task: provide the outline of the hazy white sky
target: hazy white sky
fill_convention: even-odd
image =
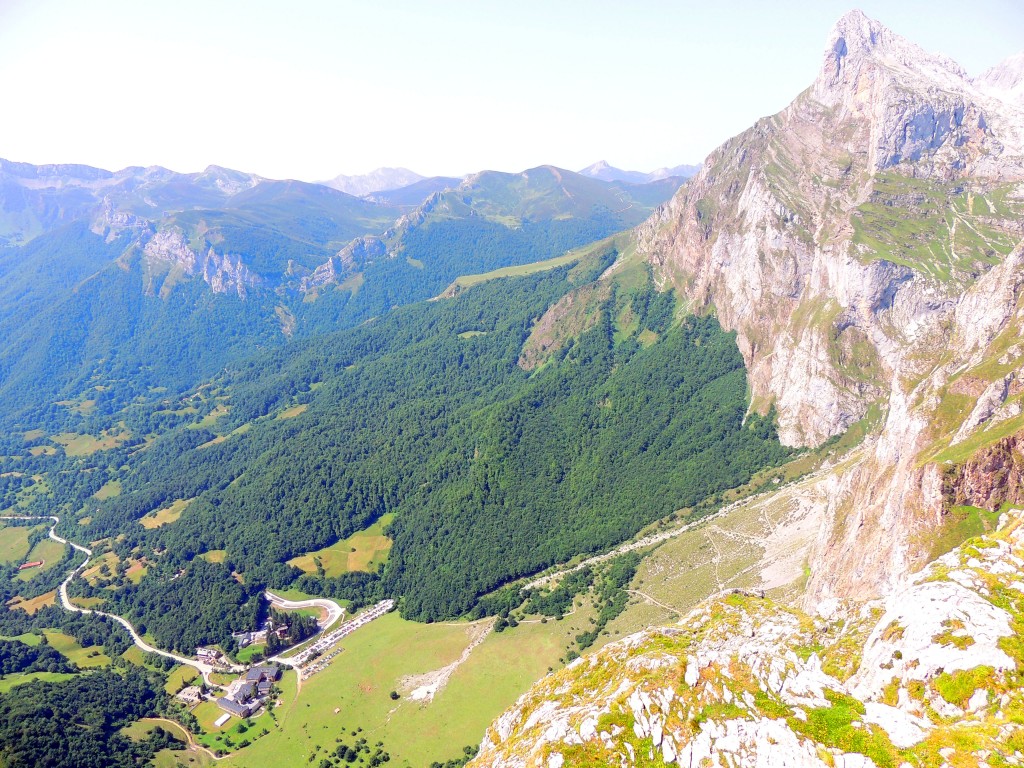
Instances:
[[[278,178],[320,179],[384,166],[406,166],[425,174],[461,174],[486,168],[515,171],[546,162],[575,170],[599,159],[637,170],[700,161],[711,149],[761,116],[779,111],[814,79],[831,25],[857,0],[676,1],[532,0],[463,2],[300,0],[285,2],[194,0],[0,0],[0,157],[37,163],[78,162],[109,168],[156,164],[190,172],[214,163]],[[859,8],[927,49],[949,54],[974,75],[1024,47],[1024,2],[1017,0],[931,0],[927,1],[861,0]]]

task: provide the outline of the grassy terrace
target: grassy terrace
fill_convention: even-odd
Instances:
[[[45,538],[38,542],[24,558],[25,562],[40,561],[45,561],[43,566],[27,569],[18,573],[16,579],[20,581],[29,581],[39,573],[49,570],[57,565],[64,553],[64,545],[49,538]]]
[[[624,249],[629,241],[629,234],[625,233],[612,236],[603,240],[570,251],[560,256],[536,262],[497,269],[484,273],[458,276],[441,296],[449,296],[461,290],[496,279],[528,275],[570,264],[613,246]]]
[[[83,670],[88,670],[109,666],[111,662],[110,658],[104,654],[101,647],[84,648],[73,638],[57,630],[44,630],[42,634],[49,645]],[[5,693],[20,685],[35,681],[58,682],[70,679],[75,675],[71,673],[41,672],[15,673],[0,677],[0,694]],[[13,639],[32,646],[38,646],[42,641],[41,634],[27,633],[13,638],[7,637],[2,639]]]
[[[52,682],[59,682],[71,679],[75,675],[68,673],[46,672],[31,672],[29,673],[17,673],[4,676],[0,679],[0,694],[6,693],[12,689],[20,685],[35,681]]]
[[[100,646],[84,648],[76,642],[74,638],[61,632],[47,629],[44,633],[50,646],[59,652],[82,669],[110,666],[111,659],[105,654]]]
[[[9,526],[0,520],[0,563],[19,563],[24,561],[29,551],[28,539],[31,531],[40,527],[35,528],[24,526]]]
[[[145,528],[150,529],[158,528],[164,525],[172,523],[178,520],[193,499],[185,499],[175,501],[167,507],[155,511],[147,514],[139,520],[140,524]]]
[[[130,438],[131,434],[127,431],[104,430],[99,436],[71,433],[63,433],[55,435],[51,438],[54,442],[63,446],[66,454],[70,456],[83,456],[90,455],[98,451],[107,450],[117,447]]]
[[[869,259],[884,259],[945,282],[973,275],[997,263],[1013,249],[1017,238],[1002,222],[1007,219],[1018,219],[1024,215],[1024,202],[1011,197],[1012,184],[974,190],[961,184],[948,184],[887,173],[877,176],[871,198],[859,208],[853,218],[854,242]]]
[[[320,550],[296,557],[287,562],[292,565],[308,573],[316,573],[318,569],[318,561],[327,576],[331,577],[354,571],[375,571],[378,565],[386,561],[392,542],[383,532],[392,519],[394,515],[385,515],[372,526],[347,538]]]

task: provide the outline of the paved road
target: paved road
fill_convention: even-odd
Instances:
[[[276,608],[290,610],[309,608],[320,608],[327,611],[327,618],[319,623],[321,631],[326,630],[344,616],[345,610],[334,601],[322,598],[316,598],[297,601],[288,600],[268,590],[264,593],[268,601]]]
[[[59,522],[59,518],[55,516],[38,517],[40,516],[0,516],[0,519],[21,520],[53,520],[48,536],[53,540],[72,547],[86,555],[87,559],[69,573],[59,587],[59,595],[61,606],[68,611],[86,614],[94,614],[107,617],[119,623],[128,631],[135,645],[145,652],[159,655],[196,669],[201,673],[208,686],[219,688],[224,687],[212,682],[209,676],[218,668],[191,658],[178,655],[152,646],[146,642],[126,619],[117,615],[97,610],[82,608],[71,602],[67,592],[68,584],[88,566],[92,557],[92,550],[57,535],[54,528]],[[241,671],[244,667],[231,667],[232,671]]]

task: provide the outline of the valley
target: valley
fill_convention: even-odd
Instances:
[[[542,402],[545,422],[570,428],[581,404],[604,400],[589,429],[608,443],[628,436],[630,382],[615,380],[631,367],[649,377],[672,376],[676,350],[697,357],[686,388],[670,397],[693,398],[729,417],[721,424],[738,438],[727,457],[711,442],[695,454],[675,432],[705,428],[666,410],[660,439],[666,448],[675,441],[684,456],[722,464],[717,488],[726,489],[761,465],[786,459],[766,421],[741,432],[742,386],[737,361],[719,362],[730,341],[711,321],[688,321],[652,289],[646,268],[635,262],[587,314],[605,325],[576,329],[585,345],[550,359],[543,374],[525,372],[517,361],[531,322],[571,286],[592,283],[632,241],[621,234],[555,257],[472,275],[476,262],[460,262],[466,276],[442,276],[427,297],[451,285],[436,301],[399,308],[363,327],[292,342],[179,395],[166,385],[151,386],[126,407],[111,411],[110,389],[90,378],[77,394],[63,393],[52,427],[21,428],[5,449],[14,472],[5,473],[7,507],[19,516],[59,508],[66,516],[55,539],[87,541],[90,561],[57,562],[71,572],[64,582],[32,580],[8,593],[12,612],[50,594],[50,603],[120,622],[141,654],[106,654],[111,663],[146,666],[145,658],[164,658],[179,688],[194,668],[212,691],[231,682],[225,671],[258,660],[264,646],[237,647],[233,635],[264,613],[263,587],[273,587],[273,606],[339,604],[358,618],[383,597],[425,588],[428,624],[382,617],[352,632],[330,629],[304,653],[275,655],[277,663],[304,667],[284,674],[281,703],[240,728],[207,699],[192,710],[196,746],[176,757],[165,752],[161,761],[210,758],[201,748],[226,753],[238,765],[260,765],[269,760],[298,765],[331,742],[308,729],[373,733],[397,764],[417,766],[425,754],[438,761],[465,760],[485,725],[546,670],[559,667],[599,639],[600,629],[626,608],[620,585],[556,616],[474,604],[509,576],[567,559],[595,534],[582,530],[552,552],[527,554],[527,565],[514,565],[494,538],[500,528],[467,533],[477,552],[490,552],[487,562],[467,552],[450,559],[453,568],[475,567],[485,580],[442,597],[429,582],[435,562],[412,563],[407,587],[395,586],[399,562],[422,548],[415,538],[404,540],[395,526],[429,501],[467,492],[476,481],[454,468],[473,453],[482,479],[506,463],[499,456],[517,444],[493,430],[518,411],[528,416]],[[351,511],[333,519],[319,506],[336,498],[334,467],[346,466]],[[376,474],[390,463],[406,490],[378,497]],[[701,499],[709,493],[696,477],[676,479],[680,502]],[[610,467],[571,479],[573,494],[624,471]],[[614,544],[660,513],[652,512],[621,530],[607,525],[597,538]],[[213,645],[236,659],[215,665],[192,654]],[[374,674],[345,684],[372,651]],[[344,433],[347,446],[328,462],[322,451]],[[385,663],[391,644],[422,649]],[[355,684],[351,702],[322,692]],[[524,497],[524,513],[557,505]],[[617,480],[598,493],[615,505]],[[433,453],[438,457],[424,465],[403,460]],[[258,496],[260,526],[247,520]],[[548,434],[549,452],[569,437]],[[498,178],[517,194],[518,177]],[[506,682],[495,679],[494,664],[505,666]],[[465,734],[464,743],[453,749],[450,734]],[[399,609],[408,616],[415,604],[403,598]],[[542,187],[530,206],[554,194]],[[591,453],[576,459],[581,470],[592,462]],[[543,436],[550,427],[522,427]],[[424,480],[438,488],[415,492]],[[754,451],[744,458],[744,439]]]
[[[1000,768],[1024,762],[1024,576],[1024,57],[1017,56],[976,77],[854,10],[834,24],[813,81],[784,108],[724,142],[701,164],[640,173],[598,162],[577,173],[551,165],[428,178],[399,167],[317,183],[274,179],[212,165],[200,172],[0,162],[0,766],[156,766],[494,768],[679,765],[743,768]]]

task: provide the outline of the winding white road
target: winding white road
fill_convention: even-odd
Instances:
[[[320,631],[326,630],[344,616],[345,610],[334,601],[323,598],[315,598],[297,601],[288,600],[267,590],[264,594],[273,607],[286,610],[293,610],[307,608],[319,608],[327,611],[327,618],[319,623]]]
[[[119,623],[128,631],[135,645],[144,651],[172,659],[178,663],[190,666],[198,670],[209,687],[225,688],[211,681],[210,676],[217,668],[209,664],[157,648],[147,643],[127,620],[120,616],[98,610],[82,608],[71,602],[67,592],[68,584],[88,566],[93,555],[92,550],[57,535],[54,527],[60,522],[57,516],[0,516],[0,519],[11,520],[53,520],[48,536],[53,540],[71,547],[85,554],[88,558],[70,572],[58,588],[60,603],[65,610],[86,614],[94,614],[107,617]],[[245,667],[232,666],[230,671],[237,672],[242,671]]]

